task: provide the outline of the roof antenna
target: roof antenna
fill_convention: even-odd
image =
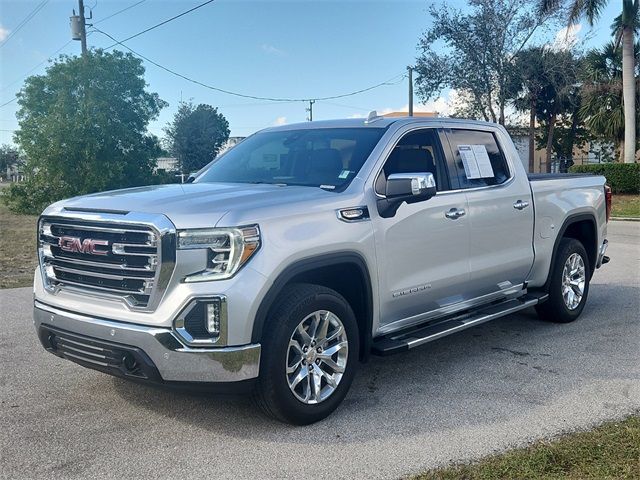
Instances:
[[[374,110],[369,113],[367,118],[364,123],[366,124],[371,123],[377,119],[380,118],[375,110]]]

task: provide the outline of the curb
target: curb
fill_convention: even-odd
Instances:
[[[610,220],[617,221],[625,221],[640,222],[640,218],[638,217],[611,217]]]

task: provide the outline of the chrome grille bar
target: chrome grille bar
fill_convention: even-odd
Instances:
[[[86,292],[95,295],[123,300],[132,309],[153,310],[163,294],[174,266],[175,254],[175,230],[166,217],[155,216],[148,222],[143,215],[133,215],[143,220],[123,219],[115,215],[81,214],[70,215],[65,213],[60,217],[42,216],[39,222],[39,253],[42,274],[46,289],[53,293],[67,289],[74,292]]]

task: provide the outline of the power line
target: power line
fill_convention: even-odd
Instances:
[[[160,68],[174,75],[190,82],[209,89],[237,97],[276,102],[309,102],[310,100],[321,101],[336,99],[347,97],[363,93],[383,86],[394,85],[392,82],[400,77],[404,78],[404,73],[395,76],[383,82],[355,91],[343,94],[321,97],[292,98],[267,97],[245,94],[224,89],[207,84],[182,74],[160,64],[137,52],[131,48],[104,31],[95,28],[93,30],[103,34],[135,55]]]
[[[5,106],[10,104],[16,100],[17,100],[17,97],[14,97],[14,98],[5,103],[0,105],[0,109],[1,108]]]
[[[144,30],[128,37],[121,41],[124,42],[130,40],[159,27],[168,23],[174,20],[190,13],[211,3],[216,0],[208,0],[206,1],[168,19],[167,19]],[[113,44],[105,48],[106,51],[121,43],[113,39],[116,43]]]
[[[5,91],[9,87],[13,85],[21,80],[37,69],[44,64],[51,60],[52,57],[61,51],[74,41],[70,40],[63,45],[63,46],[59,48],[54,52],[46,59],[41,62],[24,74],[12,82],[4,86],[1,91]]]
[[[0,45],[0,49],[3,46],[19,31],[47,4],[49,0],[43,0],[18,24],[4,40]]]
[[[22,75],[12,82],[8,84],[3,86],[0,92],[4,91],[9,87],[13,85],[21,80],[28,75],[33,72],[41,66],[51,60],[51,58],[61,51],[74,41],[71,39],[51,54],[44,60]],[[94,21],[94,25],[105,21],[118,15],[147,1],[148,0],[141,0],[114,13],[95,22]],[[87,36],[88,36],[93,32],[89,32]]]
[[[101,23],[114,17],[120,14],[141,4],[147,1],[145,0],[141,0],[137,2],[114,13],[97,21],[93,22],[94,25]]]

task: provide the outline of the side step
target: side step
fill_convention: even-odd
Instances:
[[[374,340],[371,353],[384,356],[405,351],[454,333],[519,311],[543,302],[549,296],[545,293],[529,293],[521,297],[486,306],[478,310],[468,312],[426,325],[414,327],[408,330],[393,333]]]

